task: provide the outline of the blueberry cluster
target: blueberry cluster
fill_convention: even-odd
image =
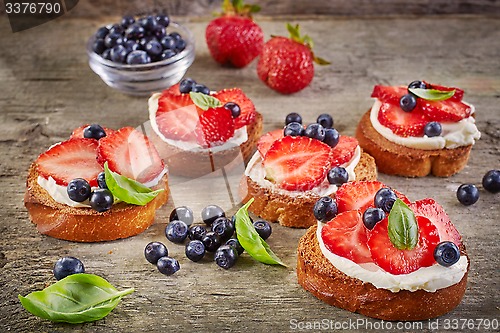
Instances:
[[[180,81],[179,88],[179,92],[182,93],[197,92],[202,93],[208,95],[210,95],[210,89],[206,86],[202,84],[196,82],[194,79],[190,78],[185,78]]]
[[[107,187],[105,179],[105,172],[100,172],[97,177],[98,185],[97,189],[92,190],[88,181],[82,178],[76,178],[70,181],[67,186],[67,194],[72,201],[81,202],[88,200],[91,207],[98,212],[104,212],[110,209],[114,201],[114,197]],[[106,136],[105,130],[98,124],[92,124],[84,129],[83,134],[84,138],[92,138],[98,140],[101,138]]]
[[[473,204],[477,202],[479,198],[480,193],[477,187],[473,184],[462,184],[457,190],[456,195],[459,202],[464,205],[468,206]],[[500,193],[500,170],[493,169],[489,171],[483,176],[482,181],[483,188],[487,191],[493,193]]]
[[[167,33],[167,28],[170,23],[170,18],[166,15],[150,15],[142,17],[136,18],[132,16],[124,16],[120,23],[106,26],[99,28],[95,34],[95,41],[92,46],[93,51],[105,59],[118,63],[131,64],[145,64],[164,60],[172,57],[184,50],[186,46],[186,42],[179,33],[175,32]]]
[[[70,275],[80,273],[85,273],[85,269],[83,263],[78,259],[74,257],[69,256],[58,259],[54,266],[53,271],[54,276],[56,280],[60,280]]]

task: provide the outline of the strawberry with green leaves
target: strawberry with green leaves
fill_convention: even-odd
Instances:
[[[207,27],[205,35],[208,48],[215,61],[223,65],[227,65],[239,68],[244,67],[257,57],[261,51],[264,44],[264,37],[262,29],[253,20],[251,15],[261,9],[256,5],[245,5],[242,0],[224,0],[222,7],[223,9],[221,16],[211,21]]]
[[[271,88],[283,94],[291,94],[300,91],[309,85],[314,76],[314,63],[325,65],[330,63],[323,59],[316,57],[312,51],[313,45],[312,39],[307,35],[301,36],[299,25],[292,26],[291,24],[287,24],[287,28],[290,33],[290,37],[275,36],[265,44],[259,58],[257,69],[258,76],[263,82]]]

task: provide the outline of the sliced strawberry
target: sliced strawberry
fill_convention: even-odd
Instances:
[[[169,94],[164,92],[158,101],[158,109],[156,115],[156,121],[159,130],[167,139],[179,140],[191,142],[196,142],[195,130],[199,121],[199,116],[203,111],[195,106],[190,97],[189,94],[181,94],[177,95]]]
[[[414,202],[409,207],[414,211],[415,215],[425,216],[427,218],[435,225],[438,231],[441,241],[450,241],[454,243],[460,247],[462,244],[462,240],[461,236],[453,224],[441,205],[437,203],[434,199],[428,198]]]
[[[388,86],[376,85],[373,90],[371,97],[376,98],[385,103],[389,103],[395,105],[399,105],[399,101],[402,96],[408,93],[407,87],[392,86]]]
[[[241,113],[239,116],[234,119],[235,123],[235,129],[238,129],[251,123],[252,123],[256,116],[256,112],[255,107],[252,101],[245,95],[241,89],[237,88],[230,89],[225,89],[218,92],[213,95],[214,97],[218,99],[224,104],[228,102],[232,102],[236,103],[240,107]]]
[[[363,223],[361,210],[353,210],[338,214],[338,215],[322,227],[321,236],[327,249],[333,253],[340,256],[351,260],[358,264],[372,262],[371,254],[367,245],[367,238],[366,229]]]
[[[329,169],[332,151],[330,147],[324,143],[318,140],[305,137],[297,137],[287,136],[274,142],[266,153],[263,163],[266,173],[266,178],[280,187],[286,190],[298,190],[302,191],[309,190],[317,186],[324,180]]]
[[[166,95],[167,94],[177,96],[182,95],[179,89],[180,83],[178,83],[174,85],[167,89],[162,92],[162,95]]]
[[[332,166],[339,166],[348,162],[351,160],[355,153],[355,150],[358,145],[358,142],[356,138],[342,135],[340,135],[338,144],[332,149],[333,154],[332,159]]]
[[[231,112],[223,107],[216,108],[211,108],[202,113],[199,118],[199,122],[196,128],[195,133],[198,143],[203,147],[212,147],[220,145],[227,141],[234,135],[235,127]]]
[[[440,241],[440,238],[437,229],[428,218],[421,216],[416,216],[419,238],[416,247],[411,250],[401,250],[395,247],[390,240],[388,234],[388,218],[386,218],[375,225],[375,226],[368,234],[368,245],[373,261],[381,268],[387,272],[397,275],[410,273],[422,267],[427,267],[433,265],[435,261],[433,253],[436,246]]]
[[[264,158],[267,152],[271,146],[275,141],[284,137],[283,130],[284,129],[277,129],[267,133],[260,138],[257,144],[257,148],[262,158]]]
[[[107,160],[109,169],[122,175],[136,180],[142,183],[146,183],[156,178],[164,169],[164,164],[157,151],[146,136],[137,130],[131,127],[125,127],[103,138],[98,141],[97,160],[102,166]]]
[[[461,101],[456,101],[451,98],[443,101],[431,101],[425,100],[419,101],[423,112],[428,119],[435,121],[452,122],[456,122],[468,117],[471,115],[472,108],[466,104]]]
[[[465,92],[462,89],[454,87],[448,87],[440,85],[434,84],[429,83],[424,81],[428,89],[433,89],[441,91],[450,91],[455,90],[455,91],[454,95],[449,99],[452,100],[457,101],[461,101]]]
[[[423,136],[425,126],[429,121],[419,108],[417,107],[411,112],[406,112],[401,109],[399,105],[395,105],[387,103],[383,103],[380,108],[378,115],[378,119],[382,125],[392,130],[395,134],[403,137],[414,136]]]
[[[38,173],[45,178],[52,177],[58,185],[67,186],[70,181],[76,178],[82,178],[88,181],[91,186],[97,186],[97,175],[102,171],[102,167],[96,160],[98,141],[94,139],[80,138],[75,138],[60,143],[52,147],[44,153],[39,156],[36,162]]]
[[[71,133],[70,139],[75,138],[84,138],[83,134],[84,130],[91,124],[87,124],[82,126],[81,126],[73,130],[72,135]],[[105,127],[103,127],[104,131],[105,131],[106,135],[108,135],[116,131],[113,130]]]

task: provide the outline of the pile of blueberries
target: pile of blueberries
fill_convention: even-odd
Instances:
[[[170,18],[166,15],[150,15],[137,18],[137,19],[132,16],[124,16],[120,23],[106,26],[99,28],[95,34],[95,41],[92,46],[93,51],[105,59],[118,63],[129,64],[145,64],[160,61],[171,58],[186,48],[186,42],[180,34],[176,32],[167,33],[167,28],[170,23]]]
[[[237,238],[234,237],[235,231],[235,217],[228,218],[222,208],[216,205],[209,205],[202,209],[201,216],[204,224],[193,224],[194,220],[193,212],[189,207],[183,206],[179,206],[172,211],[169,217],[169,222],[165,229],[165,234],[167,239],[174,243],[181,244],[185,244],[185,254],[187,258],[194,262],[199,262],[205,257],[207,253],[213,253],[213,258],[217,265],[225,269],[228,269],[234,266],[238,258],[244,251]],[[169,257],[167,248],[162,242],[151,242],[145,247],[144,254],[147,261],[156,265],[159,271],[166,275],[172,275],[180,269],[179,261],[174,258]],[[271,235],[272,231],[271,225],[267,221],[259,220],[252,223],[260,237],[265,240]]]
[[[458,201],[462,204],[466,206],[472,205],[478,201],[480,192],[478,188],[473,184],[463,184],[457,189],[456,193]],[[482,181],[482,185],[485,190],[491,193],[500,193],[500,170],[494,169],[489,171],[483,176]]]
[[[316,123],[312,123],[304,128],[302,124],[302,117],[297,113],[293,112],[286,116],[285,121],[284,136],[304,136],[319,140],[333,148],[338,144],[340,135],[338,131],[334,128],[333,129],[334,121],[330,114],[320,114],[317,118]],[[330,184],[339,186],[348,181],[348,171],[343,167],[337,166],[329,170],[327,177]]]

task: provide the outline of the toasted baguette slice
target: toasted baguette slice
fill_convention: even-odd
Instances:
[[[293,196],[278,192],[269,188],[262,187],[247,176],[243,176],[240,186],[240,195],[243,199],[243,202],[247,202],[251,197],[255,200],[249,208],[251,212],[266,220],[279,223],[284,226],[298,228],[307,228],[317,223],[316,219],[313,214],[313,207],[320,196],[309,191],[307,195]],[[362,153],[358,164],[355,168],[356,180],[376,180],[377,176],[377,169],[374,159],[366,153]],[[333,193],[332,198],[336,196]]]
[[[358,125],[355,135],[359,142],[359,145],[369,154],[374,157],[379,171],[386,174],[410,177],[422,177],[430,174],[440,177],[448,177],[462,170],[467,163],[472,145],[465,146],[451,149],[425,150],[410,148],[391,142],[378,133],[372,125],[370,119],[370,110],[363,115]]]
[[[157,197],[144,206],[140,206],[129,204],[123,202],[116,204],[108,211],[100,213],[90,208],[71,207],[57,202],[37,183],[38,175],[35,162],[30,167],[27,182],[27,187],[24,198],[24,203],[29,213],[31,221],[37,225],[37,230],[41,233],[53,237],[65,240],[81,242],[94,242],[114,240],[137,235],[146,229],[153,223],[156,209],[166,203],[168,196],[167,174],[154,189],[164,188],[166,190],[159,193]]]
[[[297,275],[299,284],[318,298],[331,305],[353,312],[357,312],[370,317],[391,321],[412,321],[429,319],[440,316],[454,309],[460,302],[465,293],[468,271],[457,284],[432,292],[418,290],[413,292],[405,290],[395,292],[385,289],[379,289],[370,283],[364,283],[359,279],[347,276],[330,263],[322,253],[316,235],[317,226],[312,226],[299,241],[297,253]],[[465,248],[461,248],[461,255],[466,255]]]
[[[262,129],[263,118],[261,114],[257,112],[254,121],[247,126],[247,130],[248,140],[243,143],[239,146],[235,146],[226,150],[215,152],[196,152],[183,150],[177,147],[164,142],[153,130],[150,137],[158,151],[160,156],[169,167],[169,172],[173,175],[194,178],[203,176],[228,165],[236,159],[240,158],[242,163],[248,161],[255,150],[256,145],[261,135]]]

